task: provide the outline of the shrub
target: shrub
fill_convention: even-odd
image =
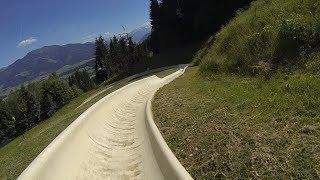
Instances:
[[[68,79],[68,83],[70,87],[75,86],[76,86],[82,90],[84,92],[86,92],[94,88],[94,83],[92,79],[90,77],[89,73],[85,71],[76,71],[75,73],[71,75]]]
[[[72,99],[78,97],[82,94],[83,94],[83,91],[79,88],[76,86],[71,86],[71,89]]]

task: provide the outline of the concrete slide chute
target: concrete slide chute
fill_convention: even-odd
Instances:
[[[148,110],[146,107],[148,103],[158,89],[184,73],[186,66],[182,66],[178,71],[162,79],[155,76],[151,76],[132,83],[108,95],[92,106],[79,117],[58,136],[22,173],[18,179],[40,179],[42,180],[59,179],[150,179],[154,180],[167,179],[173,172],[172,179],[192,179],[190,176],[176,159],[163,140],[154,140],[159,137],[153,135],[154,130],[150,130],[150,120],[147,114]],[[163,161],[172,161],[167,163],[158,163],[159,159],[169,159]],[[159,147],[165,148],[159,151]],[[170,153],[162,153],[167,151]]]

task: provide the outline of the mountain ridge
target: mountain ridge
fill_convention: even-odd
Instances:
[[[65,76],[65,71],[71,71],[75,69],[79,66],[83,67],[87,67],[92,71],[94,63],[92,63],[94,56],[94,42],[87,42],[85,43],[75,43],[60,45],[52,45],[44,46],[38,49],[29,52],[22,58],[18,59],[13,63],[6,67],[0,68],[0,95],[5,95],[9,93],[11,89],[16,87],[24,83],[35,80],[40,80],[52,73],[57,72]],[[151,31],[150,26],[143,26],[130,32],[129,34],[133,39],[137,43],[139,43],[147,38]]]
[[[27,55],[11,64],[2,71],[0,71],[0,84],[3,90],[12,87],[14,87],[28,81],[35,79],[40,76],[52,73],[66,65],[71,65],[75,64],[84,60],[93,59],[94,43],[77,44],[70,44],[66,46],[64,45],[62,46],[58,45],[46,46],[27,53]]]

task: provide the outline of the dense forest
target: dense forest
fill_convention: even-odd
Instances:
[[[42,121],[51,117],[59,109],[68,103],[74,98],[91,89],[94,88],[94,83],[87,72],[83,71],[78,71],[70,76],[68,82],[59,78],[57,74],[53,73],[46,80],[29,84],[26,86],[23,85],[18,89],[11,92],[6,99],[0,101],[0,142],[2,145],[27,131]]]
[[[246,8],[252,0],[201,0],[197,1],[191,0],[150,0],[150,16],[152,28],[151,41],[152,51],[157,52],[162,49],[170,48],[171,47],[184,45],[188,43],[192,43],[206,39],[217,31],[235,15],[236,11],[242,8]]]
[[[148,54],[144,43],[138,45],[133,42],[132,37],[120,37],[118,38],[114,36],[111,40],[109,44],[107,44],[104,38],[101,36],[96,39],[95,46],[95,54],[96,58],[95,65],[96,80],[98,84],[106,80],[115,76],[121,76],[121,77],[130,75],[138,72],[142,65],[142,69],[145,65],[144,60],[146,59]]]

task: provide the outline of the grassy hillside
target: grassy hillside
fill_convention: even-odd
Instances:
[[[213,43],[209,43],[208,46],[198,53],[198,57],[195,60],[196,65],[200,63],[202,72],[215,72],[219,71],[246,74],[254,74],[267,71],[271,71],[279,68],[289,70],[296,68],[303,68],[305,62],[309,60],[309,56],[314,52],[317,52],[320,46],[320,2],[317,0],[256,0],[246,12],[239,11],[236,18],[224,27],[215,35]]]
[[[217,178],[238,179],[320,179],[320,78],[296,72],[291,76],[276,75],[267,81],[259,76],[251,78],[226,74],[217,74],[204,78],[198,73],[199,67],[188,68],[186,74],[158,91],[153,103],[153,112],[158,126],[169,146],[182,164],[195,179],[213,179]]]
[[[195,56],[193,63],[200,66],[189,68],[182,77],[161,89],[156,95],[153,104],[153,109],[156,122],[168,144],[178,158],[195,179],[320,179],[320,57],[320,0],[256,0],[247,11],[239,11],[236,17],[226,25],[202,47]]]

